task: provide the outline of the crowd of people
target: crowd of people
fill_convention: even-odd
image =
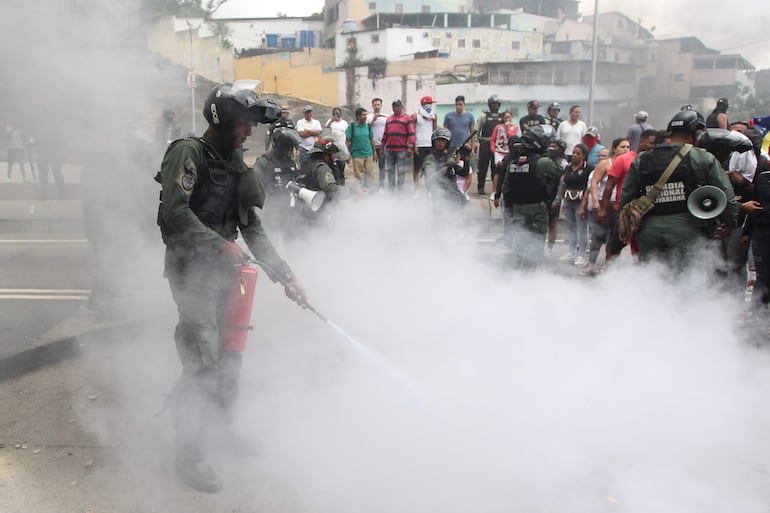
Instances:
[[[606,147],[598,130],[582,122],[580,105],[570,106],[568,119],[560,120],[558,103],[549,104],[547,118],[538,114],[539,102],[529,101],[527,114],[515,125],[511,111],[500,111],[502,101],[493,94],[478,121],[465,108],[465,98],[457,96],[454,109],[439,123],[431,96],[422,97],[419,111],[407,115],[400,100],[392,101],[392,115],[382,113],[382,99],[372,99],[371,110],[356,108],[354,120],[346,121],[338,107],[324,125],[313,118],[313,106],[305,106],[302,119],[292,123],[285,108],[228,84],[219,84],[203,105],[208,128],[202,136],[179,139],[169,145],[156,180],[163,186],[157,220],[166,246],[165,273],[180,316],[174,336],[183,371],[167,401],[176,433],[176,471],[181,480],[198,491],[217,492],[224,487],[205,452],[213,418],[222,421],[221,430],[233,416],[242,355],[222,345],[232,266],[249,262],[251,257],[235,241],[240,234],[271,280],[283,283],[287,297],[308,307],[301,284],[273,246],[263,223],[282,218],[299,201],[312,214],[337,201],[378,191],[403,191],[408,160],[411,156],[416,197],[422,183],[437,215],[463,211],[478,155],[477,192],[485,195],[486,173],[491,170],[492,202],[503,211],[503,243],[513,267],[532,270],[546,258],[555,238],[555,218],[564,214],[568,229],[566,262],[580,266],[586,274],[597,273],[600,248],[605,247],[605,262],[611,262],[628,244],[640,262],[661,259],[676,269],[691,256],[689,250],[709,241],[720,248],[723,282],[743,292],[748,248],[752,249],[757,272],[754,305],[765,306],[770,302],[770,216],[762,206],[770,203],[770,172],[757,127],[726,119],[727,99],[720,99],[715,110],[707,119],[687,105],[671,117],[663,131],[648,125],[646,112],[639,111],[625,136],[614,137]],[[251,168],[243,162],[242,146],[257,123],[268,123],[268,150]]]

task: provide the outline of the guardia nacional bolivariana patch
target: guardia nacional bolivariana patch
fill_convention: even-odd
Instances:
[[[181,175],[180,184],[185,192],[190,193],[193,189],[197,181],[197,168],[191,158],[189,158],[185,161],[184,168],[184,173]]]

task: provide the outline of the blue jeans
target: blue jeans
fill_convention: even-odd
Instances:
[[[406,150],[395,152],[390,152],[386,150],[386,154],[388,167],[388,182],[389,188],[392,192],[397,187],[400,192],[403,188],[405,177],[406,155]],[[396,183],[396,172],[398,175],[397,185]]]
[[[577,256],[585,256],[588,252],[588,219],[582,219],[578,214],[581,204],[581,200],[570,200],[565,198],[564,203],[565,217],[569,231],[568,244],[569,254]]]
[[[306,162],[309,158],[310,157],[309,150],[306,149],[301,146],[299,146],[299,158],[300,166]]]
[[[379,180],[379,188],[385,188],[386,164],[386,160],[384,148],[379,145],[375,148],[378,153]]]

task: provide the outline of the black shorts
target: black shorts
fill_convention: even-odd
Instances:
[[[427,155],[432,151],[432,147],[417,147],[415,152],[413,156],[413,169],[416,171],[421,169],[424,160]]]

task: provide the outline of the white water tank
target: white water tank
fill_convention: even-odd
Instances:
[[[343,22],[343,28],[342,32],[345,33],[354,32],[356,29],[356,23],[357,23],[355,19],[345,19]]]

